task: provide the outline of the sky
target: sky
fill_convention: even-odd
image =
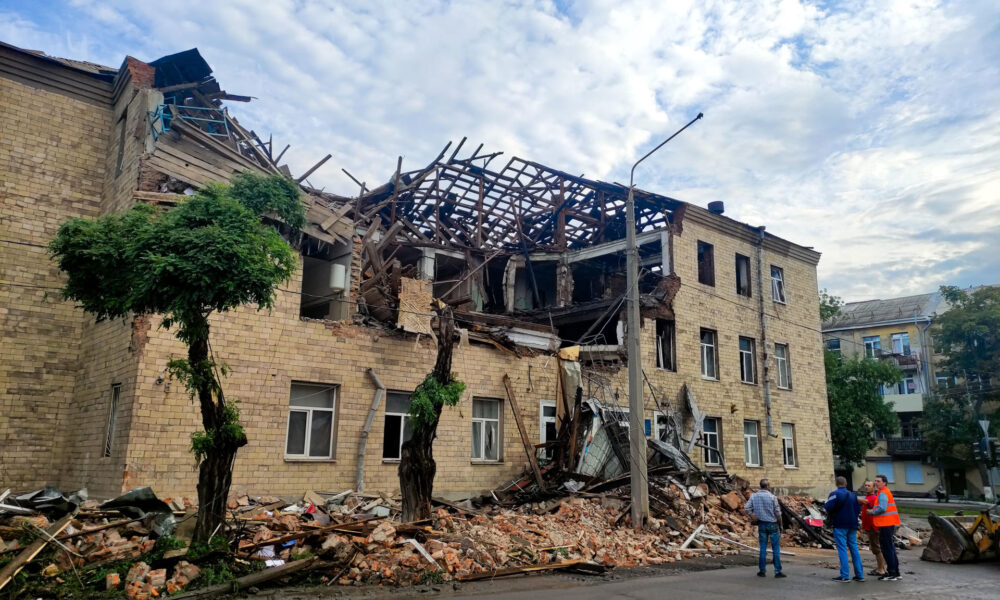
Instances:
[[[118,67],[126,54],[147,61],[197,46],[227,92],[256,97],[250,104],[229,103],[242,124],[274,136],[276,148],[291,144],[284,160],[299,175],[329,152],[334,157],[309,178],[312,185],[350,196],[359,190],[341,168],[373,186],[389,180],[401,155],[404,170],[428,165],[449,140],[521,157],[592,178],[627,183],[632,163],[702,111],[705,117],[644,162],[635,172],[638,187],[703,206],[714,200],[725,201],[727,215],[821,252],[819,286],[849,301],[929,292],[944,284],[966,286],[1000,282],[1000,1],[806,2],[795,0],[717,2],[603,0],[502,2],[495,0],[395,2],[294,0],[148,2],[141,0],[6,0],[0,4],[0,41],[60,56]]]

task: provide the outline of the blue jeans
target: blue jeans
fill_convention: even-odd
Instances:
[[[846,579],[850,577],[850,567],[848,559],[848,550],[850,553],[850,560],[853,565],[855,577],[862,578],[864,577],[863,567],[857,543],[857,530],[853,529],[833,528],[833,535],[838,553],[840,568],[840,577]]]
[[[770,541],[773,555],[773,562],[775,574],[781,573],[782,569],[780,555],[780,530],[777,523],[773,522],[758,522],[759,551],[759,572],[766,572],[766,562],[768,541]]]

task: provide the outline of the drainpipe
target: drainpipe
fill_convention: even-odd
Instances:
[[[926,333],[932,323],[929,316],[925,325],[921,329],[918,323],[917,311],[914,311],[914,323],[920,334],[921,348],[921,355],[919,358],[922,364],[924,373],[924,394],[930,393],[931,389],[930,354],[927,345]]]
[[[360,493],[364,492],[363,476],[364,458],[367,442],[372,424],[379,406],[385,394],[386,389],[372,368],[368,368],[367,372],[376,387],[376,391],[363,429],[361,433],[357,458],[356,484],[355,489]]]
[[[771,410],[771,392],[769,374],[769,354],[767,350],[767,333],[765,313],[763,263],[763,244],[765,236],[765,226],[760,226],[757,230],[759,235],[756,246],[756,253],[758,292],[759,314],[761,334],[761,342],[763,373],[762,373],[767,434],[772,437],[777,437],[773,429]]]

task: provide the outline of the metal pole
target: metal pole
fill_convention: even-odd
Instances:
[[[636,240],[636,224],[634,200],[634,172],[639,164],[703,116],[700,112],[694,119],[637,161],[631,169],[626,208],[627,282],[627,346],[629,401],[631,515],[633,526],[638,529],[642,527],[649,517],[647,458],[644,425],[644,405],[642,395],[641,349],[639,327],[638,251]]]

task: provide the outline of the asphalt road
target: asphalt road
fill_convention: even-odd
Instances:
[[[718,562],[715,569],[674,572],[665,569],[651,568],[615,572],[603,577],[561,574],[522,576],[456,585],[450,583],[392,590],[383,588],[307,588],[276,590],[260,594],[267,598],[312,600],[321,598],[380,599],[432,598],[446,600],[519,600],[539,598],[546,600],[661,600],[665,598],[699,599],[732,598],[778,598],[815,599],[864,598],[868,600],[927,597],[936,599],[993,600],[1000,598],[1000,563],[960,565],[945,565],[920,561],[918,551],[901,551],[903,580],[899,582],[878,582],[873,576],[863,583],[839,583],[831,580],[836,574],[837,560],[835,551],[794,549],[797,556],[783,558],[786,579],[758,578],[754,556],[728,557],[739,560]],[[867,571],[875,565],[871,555],[862,554]]]

